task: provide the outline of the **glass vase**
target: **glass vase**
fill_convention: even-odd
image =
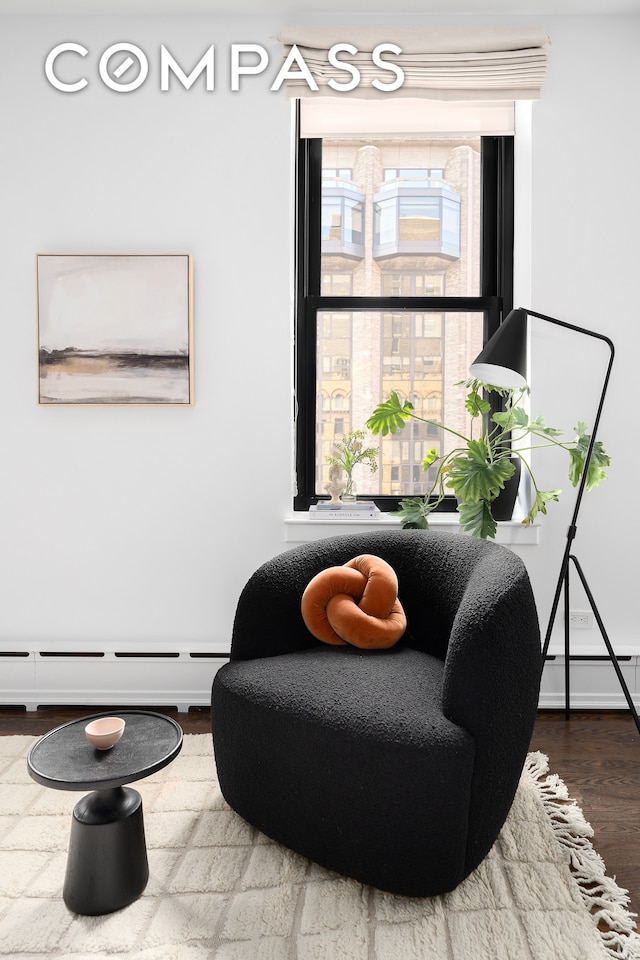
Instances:
[[[352,502],[357,500],[357,490],[355,481],[351,475],[347,473],[346,480],[346,486],[340,498],[342,502]]]

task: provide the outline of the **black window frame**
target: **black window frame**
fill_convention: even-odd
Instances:
[[[324,498],[315,492],[316,464],[316,387],[317,315],[319,311],[368,310],[420,312],[471,311],[484,313],[483,342],[487,342],[513,307],[514,169],[514,145],[512,136],[481,136],[481,234],[480,295],[472,297],[440,297],[358,296],[330,297],[321,295],[322,139],[307,139],[297,136],[296,191],[294,379],[295,401],[295,456],[296,484],[293,507],[295,511],[307,511],[311,505]],[[398,509],[401,496],[380,495],[373,498],[377,506],[384,512]],[[453,512],[456,508],[455,497],[449,495],[438,507],[442,512]]]

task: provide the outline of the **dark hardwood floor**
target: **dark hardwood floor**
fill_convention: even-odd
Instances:
[[[629,891],[632,911],[640,913],[640,737],[629,713],[620,711],[574,711],[567,722],[562,711],[539,711],[530,749],[543,751],[549,758],[550,771],[561,776],[567,785],[570,796],[577,801],[594,830],[593,845],[605,861],[608,875],[616,878],[619,885]],[[34,713],[0,706],[0,735],[16,734],[38,736],[66,721],[113,707],[42,708]],[[196,708],[185,714],[153,707],[177,720],[186,733],[210,734],[210,715],[208,708]]]
[[[36,711],[26,711],[20,708],[0,706],[0,735],[23,735],[40,736],[57,726],[69,721],[89,715],[108,711],[117,714],[118,708],[111,705],[98,706],[92,705],[81,707],[41,707]],[[185,733],[202,734],[211,732],[209,708],[191,708],[189,712],[178,712],[173,709],[159,706],[138,708],[166,714],[178,722]],[[119,709],[138,709],[133,706]]]
[[[576,800],[594,830],[593,845],[605,861],[608,875],[616,878],[619,885],[629,891],[631,911],[640,914],[640,736],[628,711],[572,711],[570,719],[565,721],[564,711],[539,711],[530,749],[543,751],[549,758],[550,771],[558,774],[566,783],[571,797]]]

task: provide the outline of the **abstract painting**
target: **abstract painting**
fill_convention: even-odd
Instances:
[[[193,353],[192,260],[189,254],[37,254],[37,292],[39,371],[39,403],[44,404],[193,404]]]

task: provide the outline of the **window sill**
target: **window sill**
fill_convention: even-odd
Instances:
[[[318,540],[326,537],[349,532],[360,533],[382,528],[401,528],[399,519],[383,514],[380,518],[366,520],[330,518],[317,519],[304,511],[285,519],[285,543],[298,543]],[[499,522],[495,542],[507,545],[536,545],[539,541],[539,526],[535,524],[525,528],[519,520]],[[430,529],[447,531],[462,534],[457,513],[450,514],[435,514],[430,519]]]

